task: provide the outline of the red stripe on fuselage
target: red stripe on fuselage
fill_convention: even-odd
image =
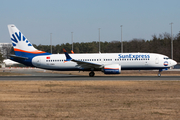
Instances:
[[[106,69],[114,69],[119,70],[119,68],[103,68]]]
[[[16,51],[28,53],[38,54],[42,53],[46,53],[47,52],[37,50],[33,51],[28,51],[22,50],[15,48],[14,47],[14,51]]]

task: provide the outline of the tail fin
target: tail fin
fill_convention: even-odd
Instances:
[[[28,57],[32,56],[43,55],[47,55],[47,54],[49,55],[50,53],[47,53],[43,51],[38,50],[35,48],[33,46],[26,38],[18,29],[15,25],[12,24],[8,25],[8,27],[9,32],[12,42],[12,43],[14,50],[16,56]]]

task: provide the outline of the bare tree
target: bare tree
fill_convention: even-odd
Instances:
[[[2,56],[6,59],[10,57],[10,53],[12,48],[12,45],[11,44],[3,43],[5,44],[1,44],[1,52]]]

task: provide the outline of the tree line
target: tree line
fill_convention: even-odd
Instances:
[[[137,39],[133,39],[129,41],[123,41],[123,51],[124,53],[135,52],[140,52],[155,53],[159,53],[165,55],[166,55],[171,58],[171,35],[168,33],[165,33],[157,35],[152,35],[152,39],[151,40]],[[91,42],[83,43],[85,42],[80,43],[76,42],[77,43],[73,43],[73,48],[74,53],[98,53],[99,51],[99,42],[95,41]],[[120,41],[116,41],[106,42],[106,41],[100,43],[101,47],[100,53],[120,53],[121,51],[121,43]],[[180,52],[179,54],[180,46],[180,32],[175,36],[173,38],[173,59],[179,62],[180,62]],[[69,53],[72,49],[72,44],[66,43],[64,45],[64,43],[60,45],[53,45],[52,48],[52,53],[55,54],[59,53],[63,53],[63,48],[67,50]],[[40,50],[45,51],[50,53],[51,52],[50,47],[50,45],[35,45],[34,43],[34,47]]]

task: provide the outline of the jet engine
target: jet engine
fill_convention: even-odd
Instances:
[[[121,72],[121,66],[118,64],[113,64],[109,65],[105,65],[103,69],[104,74],[120,74]]]

